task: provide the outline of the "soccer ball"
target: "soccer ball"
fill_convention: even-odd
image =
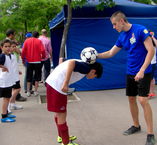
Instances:
[[[92,47],[87,47],[83,49],[80,56],[84,63],[85,62],[91,64],[95,63],[96,62],[96,58],[98,54],[96,50]]]

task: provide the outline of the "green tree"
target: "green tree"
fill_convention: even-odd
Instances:
[[[51,19],[60,11],[64,3],[64,1],[54,0],[1,0],[0,5],[0,20],[1,24],[0,31],[1,33],[5,33],[5,32],[8,28],[12,28],[14,29],[21,34],[25,34],[28,31],[34,31],[34,30],[38,31],[42,29],[43,28],[48,28],[48,24]]]

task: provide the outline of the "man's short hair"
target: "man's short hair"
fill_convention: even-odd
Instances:
[[[42,29],[41,32],[44,33],[48,31],[46,29]]]
[[[9,29],[6,31],[6,35],[7,37],[11,35],[11,34],[14,35],[15,34],[15,30],[11,29]]]
[[[129,22],[128,21],[124,13],[120,11],[115,11],[117,12],[113,13],[110,19],[115,18],[115,17],[119,20],[122,18],[125,22]]]
[[[39,32],[35,31],[34,31],[32,35],[34,36],[32,37],[38,38],[39,36]]]

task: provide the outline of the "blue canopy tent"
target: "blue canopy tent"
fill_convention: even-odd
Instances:
[[[112,8],[106,8],[102,11],[97,11],[94,4],[90,4],[85,6],[81,8],[73,9],[72,21],[70,27],[67,40],[66,47],[66,55],[67,59],[76,58],[80,59],[80,53],[83,48],[88,47],[93,47],[100,53],[109,50],[113,46],[119,35],[112,27],[111,23],[109,19],[113,12],[120,10],[125,13],[128,18],[129,22],[134,23],[141,24],[145,26],[153,31],[157,34],[157,6],[148,5],[144,4],[137,3],[126,0],[115,0],[116,6]],[[119,53],[112,58],[108,59],[99,59],[98,62],[102,63],[104,67],[104,72],[102,78],[98,79],[88,80],[85,78],[80,81],[70,86],[77,88],[75,89],[79,91],[82,90],[99,90],[119,88],[125,88],[126,59],[126,52],[122,49]],[[62,11],[50,22],[51,39],[53,50],[53,65],[56,66],[58,65],[60,46],[63,32],[64,28],[64,23],[67,17],[67,7],[64,7]]]

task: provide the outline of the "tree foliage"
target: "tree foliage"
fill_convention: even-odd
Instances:
[[[43,28],[48,28],[48,23],[61,9],[64,3],[64,1],[54,0],[1,0],[0,3],[0,25],[1,23],[0,31],[1,33],[5,33],[5,31],[9,28],[15,29],[16,31],[21,33],[24,34],[28,31],[34,31],[34,30],[38,31],[42,29]]]

